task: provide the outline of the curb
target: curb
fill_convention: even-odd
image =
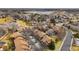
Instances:
[[[58,51],[60,51],[62,47],[62,46],[64,43],[66,39],[66,37],[68,33],[66,30],[66,34],[64,38]]]
[[[71,52],[72,50],[73,38],[72,39],[70,49]]]

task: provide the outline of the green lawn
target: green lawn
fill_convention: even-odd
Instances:
[[[56,43],[55,44],[55,51],[58,51],[61,45],[62,41],[61,40]]]

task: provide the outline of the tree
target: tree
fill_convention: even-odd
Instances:
[[[75,38],[79,38],[79,33],[77,33],[75,34],[74,35]]]
[[[71,24],[74,22],[70,21],[68,22]]]
[[[48,47],[50,50],[54,50],[55,49],[55,45],[53,41],[48,45]]]
[[[55,19],[50,19],[50,22],[54,24],[52,25],[56,25],[56,23]]]

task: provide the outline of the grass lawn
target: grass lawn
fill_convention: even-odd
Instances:
[[[62,41],[57,41],[59,42],[55,43],[55,50],[45,49],[45,51],[59,51],[59,49],[61,45]]]
[[[24,27],[28,27],[32,25],[29,23],[29,22],[21,20],[17,20],[16,22],[19,26]]]
[[[18,20],[16,21],[18,25],[22,27],[26,27],[26,23],[25,22],[21,20]]]
[[[7,17],[5,18],[0,18],[0,24],[4,24],[12,21],[12,18],[11,17]]]
[[[12,40],[10,35],[12,34],[8,33],[4,38],[0,40],[1,41],[6,43],[7,45],[6,51],[7,50],[8,51],[12,51],[12,46],[14,45],[13,40]]]
[[[51,37],[53,42],[54,42],[55,46],[55,49],[53,50],[48,49],[44,49],[44,51],[58,51],[61,45],[62,41],[63,40],[58,39],[57,36],[53,36]]]
[[[79,46],[77,46],[73,45],[71,49],[73,49],[70,51],[79,51]]]
[[[62,41],[63,40],[61,40],[56,36],[52,36],[52,41],[56,42],[55,43],[55,50],[58,50],[60,48]]]
[[[55,51],[58,51],[61,45],[62,41],[61,40],[56,43],[55,44]]]

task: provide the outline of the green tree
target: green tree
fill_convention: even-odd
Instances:
[[[55,45],[53,41],[48,45],[48,47],[50,50],[54,50],[55,49]]]
[[[50,22],[54,24],[52,25],[56,25],[56,23],[55,19],[50,19]]]

